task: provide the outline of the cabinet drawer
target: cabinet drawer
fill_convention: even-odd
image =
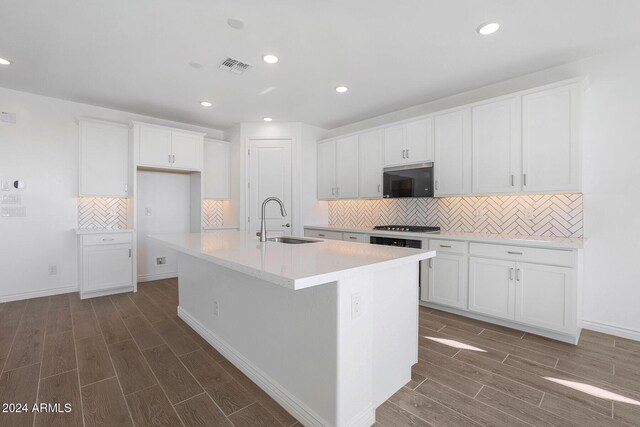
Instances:
[[[343,240],[343,232],[321,230],[307,229],[305,232],[305,236],[323,239]]]
[[[461,241],[456,241],[433,239],[429,239],[429,250],[434,250],[442,252],[446,252],[463,254],[467,254],[467,242]]]
[[[478,243],[471,242],[470,245],[470,251],[472,255],[478,255],[487,257],[518,261],[524,261],[543,264],[566,266],[571,267],[575,265],[575,256],[573,251],[550,249],[534,248],[515,246]]]
[[[369,243],[369,236],[364,234],[356,233],[349,233],[345,232],[344,234],[343,232],[343,240],[347,241],[363,243]]]
[[[82,240],[84,246],[93,245],[100,245],[115,244],[132,243],[132,237],[131,233],[113,233],[111,234],[107,234],[85,235]]]

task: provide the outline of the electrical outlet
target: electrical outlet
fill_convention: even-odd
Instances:
[[[57,265],[50,265],[48,268],[48,274],[51,275],[57,275]]]
[[[525,215],[526,219],[531,221],[535,219],[535,217],[533,209],[528,209],[525,213]]]
[[[145,208],[145,216],[152,216],[152,212],[151,208],[147,208],[149,207]]]
[[[215,317],[219,317],[219,305],[218,301],[214,301],[213,304],[213,314]]]
[[[166,263],[166,257],[156,257],[156,265],[165,265]]]
[[[15,124],[17,120],[17,118],[16,113],[6,112],[1,112],[0,115],[0,121],[2,122]]]
[[[359,317],[361,314],[361,295],[360,293],[356,293],[351,296],[351,316],[352,320]]]
[[[2,181],[1,186],[1,190],[4,191],[10,191],[12,187],[13,183],[12,181]]]

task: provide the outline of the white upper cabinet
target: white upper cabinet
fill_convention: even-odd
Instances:
[[[385,166],[419,163],[429,161],[433,161],[434,155],[433,124],[433,119],[430,117],[420,120],[389,127],[385,129],[384,143],[385,147],[385,158],[384,162]]]
[[[521,179],[521,97],[509,99],[478,106],[472,108],[473,174],[472,189],[474,194],[511,193],[520,191]]]
[[[318,199],[325,200],[335,199],[337,197],[336,192],[336,141],[333,140],[322,142],[317,144],[317,195]]]
[[[345,138],[341,138],[336,141],[336,191],[338,198],[358,198],[358,183],[359,179],[358,168],[359,153],[358,146],[358,135]]]
[[[190,171],[202,171],[203,143],[204,134],[165,127],[134,122],[134,137],[138,154],[138,166],[152,167]]]
[[[434,120],[435,142],[435,196],[450,195],[462,195],[471,193],[471,156],[472,152],[470,123],[471,119],[470,108],[435,116]]]
[[[529,94],[522,97],[522,113],[523,161],[522,190],[526,192],[580,191],[580,158],[578,138],[577,112],[578,84],[561,87]]]
[[[228,142],[206,139],[205,138],[204,143],[203,176],[202,174],[203,184],[203,196],[205,199],[226,200],[230,199],[230,146]]]
[[[377,198],[382,197],[383,149],[383,133],[381,129],[375,131],[367,132],[359,135],[359,196],[363,198]]]
[[[129,127],[125,125],[86,119],[79,119],[79,147],[80,159],[79,196],[127,197],[129,180],[129,159],[130,155],[129,144]]]

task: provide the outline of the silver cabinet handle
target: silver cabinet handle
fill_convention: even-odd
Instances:
[[[513,280],[514,278],[514,268],[509,268],[509,280]]]
[[[525,174],[527,173],[523,174],[523,185],[525,185],[526,187],[527,183],[527,174]]]
[[[507,251],[508,254],[515,255],[523,255],[523,252],[509,251]]]
[[[410,158],[410,153],[409,155],[410,150],[408,149],[406,149],[406,154],[407,158]]]
[[[352,240],[357,240],[357,237],[351,236],[348,238]]]
[[[319,232],[318,236],[321,237],[325,237],[325,234],[320,234]]]
[[[172,163],[175,163],[175,159],[176,159],[175,155],[172,155],[172,160],[173,158]]]
[[[133,250],[129,249],[129,258],[133,257],[132,256],[132,251]]]
[[[429,268],[433,268],[433,260],[431,257],[429,260]]]
[[[511,173],[510,178],[511,186],[515,186],[515,184],[514,175],[512,174]]]
[[[124,192],[127,193],[128,193],[128,184],[124,184]]]
[[[168,163],[172,163],[172,157],[170,153],[168,156]]]
[[[336,187],[336,195],[340,196],[338,195],[340,195],[339,188],[340,187]]]
[[[102,241],[113,241],[116,239],[114,238],[103,238]]]
[[[521,269],[517,268],[519,269],[516,269],[516,279],[517,281],[521,281]]]
[[[291,227],[290,223],[286,223],[288,224],[281,225],[281,227],[291,228],[289,227]]]
[[[332,187],[331,191],[333,196],[334,194],[335,196],[335,187]]]
[[[377,187],[378,189],[378,195],[381,191],[381,186],[379,183]]]
[[[439,182],[437,179],[435,182],[435,189],[438,190],[439,188]]]
[[[451,245],[441,245],[443,244],[439,245],[441,248],[451,248]]]
[[[403,159],[407,158],[406,155],[406,151],[404,148],[402,151],[402,157]]]

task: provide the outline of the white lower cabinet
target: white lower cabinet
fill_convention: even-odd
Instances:
[[[428,285],[428,301],[452,307],[466,309],[467,273],[466,256],[446,253],[438,253],[436,257],[429,260]]]
[[[343,234],[342,232],[311,229],[305,229],[305,237],[309,237],[322,239],[339,240],[343,240]]]
[[[497,260],[473,257],[469,258],[469,302],[468,307],[470,311],[510,320],[514,320],[515,316],[515,263],[511,261]]]
[[[130,291],[133,286],[133,270],[132,237],[130,233],[119,233],[115,234],[101,234],[83,235],[80,239],[80,295],[82,299],[90,297]]]

